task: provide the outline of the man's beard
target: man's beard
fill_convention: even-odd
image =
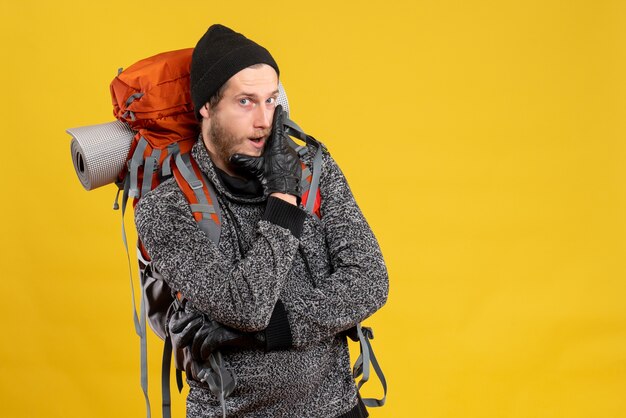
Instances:
[[[212,145],[215,153],[212,157],[222,162],[231,172],[236,173],[244,177],[248,177],[251,175],[230,162],[230,158],[237,153],[236,149],[249,140],[247,137],[238,137],[225,129],[218,116],[214,113],[213,118],[208,129],[208,138]],[[256,136],[260,137],[269,135],[270,129],[256,132]]]
[[[232,170],[236,169],[230,161],[231,156],[235,153],[235,149],[241,144],[248,140],[245,138],[239,138],[228,132],[224,128],[217,118],[214,118],[209,128],[208,135],[209,133],[209,138],[214,148],[216,158],[223,162],[225,166]]]

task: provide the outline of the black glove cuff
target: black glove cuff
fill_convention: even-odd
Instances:
[[[268,327],[264,330],[265,336],[265,345],[266,351],[277,350],[284,350],[292,347],[293,341],[286,311],[282,302],[278,300],[273,311]]]
[[[300,185],[300,178],[294,177],[289,177],[281,176],[272,179],[268,179],[266,184],[266,188],[268,195],[272,193],[283,193],[295,196],[299,205],[302,193]]]
[[[270,196],[267,201],[265,212],[262,219],[270,222],[290,230],[295,237],[300,238],[302,232],[304,220],[306,219],[306,212],[293,205],[278,198]]]

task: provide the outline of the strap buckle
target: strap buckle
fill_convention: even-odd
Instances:
[[[203,186],[202,182],[199,180],[194,180],[189,182],[189,186],[194,190],[201,189]]]

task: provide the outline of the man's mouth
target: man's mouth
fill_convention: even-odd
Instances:
[[[266,137],[264,136],[260,137],[256,137],[248,138],[252,143],[253,146],[257,148],[262,148],[264,145]]]

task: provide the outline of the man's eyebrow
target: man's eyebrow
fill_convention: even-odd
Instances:
[[[245,92],[240,92],[240,93],[236,95],[236,97],[243,96],[254,97],[258,97],[258,95],[253,93]],[[279,90],[278,89],[271,93],[271,96],[277,95],[279,94]]]

